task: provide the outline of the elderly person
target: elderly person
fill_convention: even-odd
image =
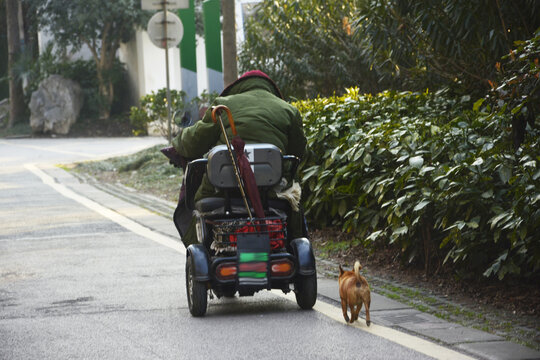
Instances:
[[[215,100],[213,105],[225,105],[231,110],[238,135],[247,143],[269,143],[275,145],[285,154],[294,155],[300,158],[305,154],[306,139],[303,130],[301,117],[298,110],[284,100],[280,91],[274,82],[263,72],[255,70],[247,72],[226,88]],[[173,145],[179,155],[187,159],[193,159],[203,157],[212,147],[226,143],[220,127],[211,120],[211,107],[205,114],[202,120],[197,121],[193,126],[184,129],[178,136],[173,139]],[[217,191],[209,182],[205,176],[195,196],[195,201],[208,197],[217,196]],[[182,239],[186,246],[196,242],[194,221]],[[301,229],[296,226],[289,229],[295,235],[301,236]],[[226,121],[224,124],[229,138],[233,138],[229,125]]]

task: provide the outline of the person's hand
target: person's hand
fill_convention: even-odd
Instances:
[[[205,114],[208,109],[208,107],[206,106],[204,106],[199,109],[199,119],[202,119],[203,118]]]
[[[169,163],[178,168],[181,167],[185,170],[185,169],[187,165],[187,160],[177,153],[175,148],[173,147],[169,147],[161,149],[161,152],[169,159]]]

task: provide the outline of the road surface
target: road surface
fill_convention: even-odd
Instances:
[[[0,337],[0,359],[341,359],[427,359],[431,358],[468,359],[465,355],[421,339],[375,324],[368,329],[363,321],[351,326],[345,324],[337,306],[318,300],[316,310],[302,312],[291,298],[275,292],[259,292],[255,296],[210,301],[207,314],[204,318],[192,318],[187,308],[184,279],[184,249],[173,236],[153,231],[136,220],[141,218],[171,226],[169,220],[100,195],[100,199],[54,164],[105,157],[138,150],[161,141],[149,138],[123,138],[119,139],[34,139],[0,140]]]

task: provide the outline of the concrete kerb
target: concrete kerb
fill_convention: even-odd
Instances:
[[[524,359],[540,359],[540,352],[515,343],[509,342],[499,336],[446,321],[430,314],[424,313],[409,306],[372,291],[371,321],[375,324],[379,324],[412,334],[435,342],[482,359],[511,360]],[[159,233],[178,239],[178,235],[171,218],[176,204],[151,196],[138,193],[119,185],[103,184],[97,182],[91,178],[78,174],[71,174],[59,168],[49,168],[43,170],[58,182],[112,210]],[[340,302],[336,277],[338,272],[333,273],[328,269],[333,267],[337,270],[337,265],[319,258],[318,262],[324,263],[326,270],[318,273],[318,300],[340,307]],[[139,211],[141,207],[150,211]]]

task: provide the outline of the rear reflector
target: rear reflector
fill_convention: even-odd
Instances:
[[[240,263],[238,267],[240,272],[262,272],[266,273],[267,271],[267,263],[265,262],[255,262],[253,263]]]
[[[286,259],[279,259],[281,260],[277,260],[271,261],[271,272],[273,276],[287,276],[292,274],[294,267],[294,265],[290,260]]]
[[[236,263],[222,263],[217,266],[216,271],[216,275],[219,279],[224,280],[234,279],[236,275],[237,271]]]

